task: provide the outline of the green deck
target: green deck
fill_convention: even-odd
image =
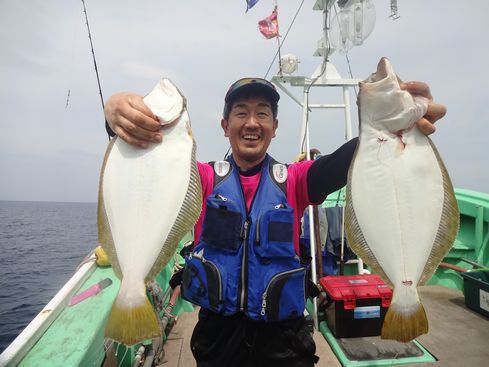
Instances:
[[[98,267],[82,286],[80,292],[108,276],[114,283],[98,294],[70,307],[66,307],[52,325],[30,351],[19,365],[23,367],[32,366],[100,366],[105,356],[104,343],[104,331],[105,321],[108,316],[112,303],[115,298],[121,282],[115,276],[111,268],[102,268]]]
[[[392,359],[393,358],[384,359],[363,361],[351,360],[346,355],[335,337],[328,327],[326,322],[324,321],[320,323],[320,331],[328,342],[343,367],[363,367],[386,366],[409,365],[420,363],[436,362],[436,359],[419,343],[415,340],[412,342],[424,353],[420,356],[417,356]]]

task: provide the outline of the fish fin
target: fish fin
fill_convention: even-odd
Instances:
[[[396,307],[395,303],[392,304],[387,311],[382,327],[381,334],[381,339],[391,339],[406,343],[414,339],[419,336],[428,332],[428,322],[425,310],[422,304],[418,301],[407,313],[406,309],[401,307]]]
[[[192,151],[190,179],[189,183],[182,206],[162,248],[162,249],[150,271],[146,277],[145,282],[152,281],[156,276],[161,271],[163,267],[167,265],[170,259],[175,253],[176,248],[180,240],[193,228],[199,217],[202,207],[202,187],[196,161],[196,145],[194,140]]]
[[[149,300],[145,296],[145,302],[137,307],[123,307],[118,304],[116,299],[111,310],[105,331],[105,336],[118,342],[129,346],[133,345],[144,340],[153,338],[161,335],[159,325],[156,314]]]
[[[108,158],[115,143],[118,138],[116,137],[109,142],[104,158],[101,170],[99,185],[98,200],[97,217],[98,237],[98,241],[107,255],[109,261],[113,268],[114,272],[119,279],[122,279],[122,273],[117,258],[115,247],[110,228],[110,225],[108,220],[104,201],[103,190],[103,177]]]
[[[346,187],[345,222],[345,230],[349,245],[356,254],[372,269],[374,273],[378,274],[386,283],[392,287],[392,283],[389,279],[372,251],[365,238],[358,222],[353,205],[351,187],[351,177],[355,161],[355,158],[358,150],[357,146],[348,174],[348,183]]]
[[[442,211],[437,233],[431,251],[419,280],[418,286],[425,284],[431,277],[440,263],[452,247],[458,232],[460,219],[458,206],[453,187],[447,170],[433,142],[428,138],[430,145],[433,150],[440,168],[443,180],[444,195]]]

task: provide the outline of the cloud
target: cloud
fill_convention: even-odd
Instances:
[[[31,0],[28,5],[24,2],[0,1],[0,103],[1,111],[0,122],[2,178],[9,177],[0,188],[0,200],[12,197],[44,200],[49,190],[49,199],[76,200],[92,196],[89,201],[95,201],[99,170],[107,142],[102,111],[82,6],[79,2]],[[230,83],[243,76],[264,76],[277,50],[276,40],[264,40],[257,29],[257,21],[272,12],[273,3],[262,1],[246,14],[244,2],[224,0],[193,2],[191,7],[185,2],[109,0],[86,3],[104,98],[123,90],[146,94],[162,76],[170,77],[187,97],[193,130],[197,139],[199,159],[204,161],[221,159],[228,147],[219,124],[224,95]],[[364,78],[372,72],[380,56],[389,56],[402,78],[424,80],[430,84],[435,99],[448,106],[448,115],[437,124],[438,130],[433,139],[439,148],[456,184],[489,192],[489,173],[485,169],[486,144],[484,140],[489,134],[488,114],[485,108],[487,96],[483,82],[489,60],[489,53],[482,42],[489,29],[485,16],[489,10],[489,1],[477,0],[469,7],[456,2],[412,0],[399,5],[400,20],[390,21],[388,1],[376,1],[377,23],[373,32],[363,45],[350,51],[348,63],[343,55],[333,54],[331,60],[344,78],[351,68],[355,78]],[[295,53],[300,58],[299,75],[310,76],[322,59],[312,56],[322,33],[322,14],[305,3],[284,43],[281,53]],[[279,129],[270,151],[279,161],[291,161],[299,148],[299,135],[302,118],[301,108],[282,92],[279,115]],[[344,142],[342,112],[311,112],[311,143],[327,154]],[[282,1],[279,5],[279,21],[283,40],[300,3]],[[315,89],[309,95],[315,103],[340,103],[342,91],[321,92]],[[38,188],[33,191],[21,180],[27,168],[38,175]],[[67,170],[74,178],[67,187],[59,184],[59,167]],[[357,125],[354,93],[351,92],[353,124]],[[301,88],[291,88],[297,97],[302,100]],[[279,69],[274,61],[269,78]],[[68,89],[70,93],[69,106],[65,108]],[[82,173],[84,181],[75,178]]]
[[[142,63],[128,61],[121,64],[121,70],[122,74],[132,78],[140,78],[149,79],[153,81],[158,80],[163,77],[169,75],[173,77],[177,77],[179,75],[174,71],[167,71],[159,66],[150,65]]]

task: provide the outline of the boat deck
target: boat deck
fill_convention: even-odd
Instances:
[[[159,366],[163,367],[195,367],[196,363],[190,350],[190,338],[198,317],[198,311],[191,313],[186,313],[181,316],[170,334],[165,347],[165,356],[164,363]],[[319,332],[315,332],[314,337],[317,348],[317,355],[321,358],[317,366],[341,367],[333,352],[326,341]]]
[[[417,339],[429,352],[437,358],[438,362],[419,363],[412,366],[439,366],[456,367],[465,366],[478,367],[487,366],[489,359],[489,319],[465,307],[464,295],[460,291],[440,286],[425,286],[420,288],[420,296],[426,310],[431,331]],[[196,365],[189,347],[191,334],[197,319],[197,312],[186,313],[181,316],[173,329],[165,346],[165,359],[161,367],[195,367]],[[317,347],[317,354],[320,358],[317,366],[339,367],[341,365],[327,342],[319,332],[315,332],[314,336]]]
[[[489,362],[489,319],[465,306],[465,301],[463,292],[441,286],[425,286],[420,288],[420,297],[424,305],[428,317],[430,330],[428,334],[422,336],[417,339],[429,352],[437,358],[438,362],[424,365],[430,365],[454,367],[465,366],[477,367],[487,366]]]

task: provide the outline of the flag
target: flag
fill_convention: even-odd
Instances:
[[[246,12],[248,12],[248,10],[252,8],[259,0],[246,0],[247,4],[247,8]]]
[[[271,15],[263,19],[258,22],[258,26],[260,31],[265,37],[265,38],[270,39],[278,36],[279,35],[279,31],[278,18],[277,8],[276,8],[272,11]]]

